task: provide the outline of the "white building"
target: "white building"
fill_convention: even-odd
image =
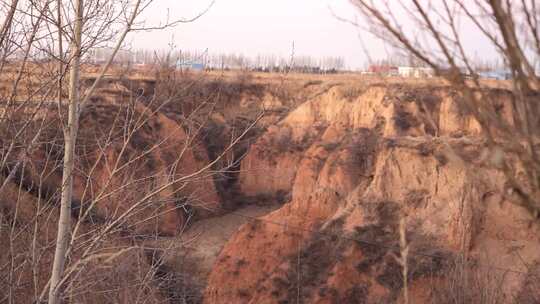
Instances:
[[[487,79],[506,80],[512,79],[512,75],[511,71],[500,69],[502,70],[495,70],[491,71],[479,72],[478,75],[482,78]]]
[[[398,67],[398,72],[399,76],[404,77],[425,78],[433,77],[435,74],[433,70],[434,69],[429,68],[419,67]]]
[[[204,71],[205,67],[206,66],[202,63],[198,62],[182,62],[178,61],[176,64],[176,68],[180,70],[202,71]]]

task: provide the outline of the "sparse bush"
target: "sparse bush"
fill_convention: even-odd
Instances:
[[[276,291],[284,290],[285,298],[283,301],[296,302],[298,298],[301,303],[308,303],[311,293],[326,280],[330,274],[331,267],[340,260],[340,256],[347,245],[348,241],[340,237],[343,230],[343,220],[339,219],[334,222],[321,231],[323,233],[314,233],[305,245],[297,252],[289,257],[289,270],[285,277],[277,277],[273,280]],[[337,295],[330,290],[323,293],[331,297]]]
[[[353,102],[365,92],[366,88],[362,86],[357,86],[349,85],[347,86],[343,86],[340,91],[342,95],[342,97],[351,102]]]
[[[324,82],[321,80],[310,80],[306,82],[305,82],[303,86],[305,88],[309,88],[307,87],[320,85]]]
[[[393,119],[395,124],[400,130],[405,131],[406,131],[414,127],[418,126],[419,122],[417,117],[405,110],[402,106],[396,105],[395,115],[394,115]]]
[[[540,263],[538,261],[532,265],[527,266],[528,270],[523,286],[521,290],[518,294],[516,298],[516,304],[536,304],[540,303]]]
[[[503,286],[505,273],[487,265],[479,266],[471,264],[464,256],[458,256],[456,259],[449,261],[446,267],[445,272],[440,275],[443,280],[441,285],[433,286],[433,294],[432,303],[441,304],[467,304],[471,303],[486,304],[498,304],[509,303],[510,299],[506,298],[503,292]]]

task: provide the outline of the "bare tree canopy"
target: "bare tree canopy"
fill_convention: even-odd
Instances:
[[[364,18],[356,25],[379,38],[404,54],[409,54],[441,75],[463,95],[461,106],[478,120],[489,142],[489,153],[494,159],[494,165],[503,171],[507,177],[508,187],[505,192],[510,200],[528,209],[535,219],[540,216],[540,182],[539,178],[540,162],[537,149],[540,121],[538,98],[540,87],[540,79],[538,75],[538,65],[540,58],[539,8],[536,1],[472,1],[446,0],[435,3],[412,0],[391,2],[351,0]],[[464,22],[472,23],[476,29],[485,35],[498,52],[500,61],[511,76],[511,88],[518,113],[515,122],[510,124],[501,119],[488,95],[479,90],[485,87],[479,78],[482,62],[476,62],[475,57],[467,53],[464,43],[466,33],[460,28]],[[509,155],[517,155],[526,172],[527,180],[518,179],[517,172],[504,161]],[[415,28],[407,28],[402,24],[412,24]]]

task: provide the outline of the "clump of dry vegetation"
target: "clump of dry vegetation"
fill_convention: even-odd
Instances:
[[[476,265],[461,255],[454,259],[446,261],[445,271],[441,274],[442,284],[434,286],[432,291],[433,295],[431,303],[456,304],[475,303],[486,304],[499,304],[513,302],[504,293],[503,285],[505,273],[495,268],[494,265]]]
[[[280,293],[284,291],[286,292],[285,298],[290,302],[295,302],[299,299],[301,303],[309,303],[310,298],[313,294],[313,290],[322,286],[329,276],[331,268],[340,260],[342,252],[348,243],[339,236],[343,231],[343,222],[337,219],[333,224],[328,226],[320,233],[314,233],[307,243],[301,247],[297,253],[290,256],[289,261],[289,270],[283,279],[274,278],[276,292]],[[330,290],[319,290],[319,293],[327,294],[331,297],[336,295]]]

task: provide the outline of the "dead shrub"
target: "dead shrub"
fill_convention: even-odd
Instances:
[[[341,91],[342,97],[351,102],[355,101],[356,99],[364,93],[366,89],[365,87],[353,86],[344,86],[346,87],[342,87]]]
[[[518,294],[516,298],[516,303],[527,304],[535,304],[540,303],[540,262],[537,262],[531,266],[528,266],[528,270],[529,269],[522,288]]]
[[[397,105],[395,114],[393,118],[395,125],[401,130],[406,131],[419,125],[419,122],[417,118],[412,114],[406,111],[406,110],[399,106],[398,107]]]
[[[338,219],[319,233],[314,233],[305,245],[301,247],[299,252],[292,254],[289,258],[290,267],[285,277],[277,277],[273,279],[274,286],[275,290],[274,294],[279,295],[281,294],[280,290],[285,290],[285,299],[282,301],[288,303],[308,303],[315,289],[321,286],[327,279],[330,275],[330,270],[336,263],[340,261],[342,253],[346,247],[348,242],[339,236],[343,233],[343,220]],[[338,295],[334,292],[323,292],[323,294],[331,299]],[[321,289],[318,293],[321,294]]]
[[[305,88],[307,88],[311,86],[321,85],[324,82],[321,80],[310,80],[306,82],[303,86]]]
[[[440,276],[444,279],[442,285],[433,287],[432,294],[432,303],[443,304],[467,304],[471,303],[486,304],[496,304],[509,303],[502,290],[502,286],[504,279],[504,272],[498,271],[490,267],[482,267],[476,266],[471,263],[463,256],[459,256],[447,264],[446,271]]]

